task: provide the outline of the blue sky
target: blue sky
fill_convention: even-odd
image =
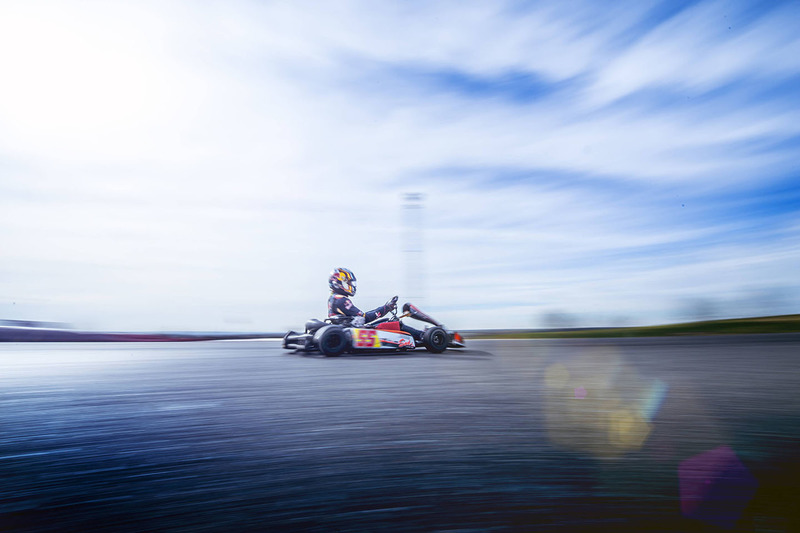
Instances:
[[[324,313],[327,274],[334,266],[348,266],[359,276],[358,306],[371,309],[395,294],[410,297],[452,327],[539,327],[558,322],[579,325],[634,325],[697,319],[800,312],[800,182],[797,163],[800,145],[800,6],[797,2],[727,2],[709,0],[689,2],[335,2],[4,2],[0,7],[0,295],[0,318],[62,321],[81,327],[124,330],[281,330]],[[418,289],[406,285],[402,194],[424,193],[424,284]]]

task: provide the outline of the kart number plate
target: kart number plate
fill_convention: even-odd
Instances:
[[[354,329],[353,334],[355,347],[364,348],[378,348],[382,346],[376,330],[366,329]]]

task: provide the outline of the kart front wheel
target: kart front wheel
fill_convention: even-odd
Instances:
[[[346,333],[343,328],[336,326],[329,326],[319,329],[315,335],[315,341],[320,351],[326,356],[338,356],[342,354],[347,347],[349,340]]]
[[[449,342],[449,337],[446,331],[440,327],[433,327],[428,329],[424,332],[422,340],[425,347],[429,352],[436,353],[441,353],[446,350]]]

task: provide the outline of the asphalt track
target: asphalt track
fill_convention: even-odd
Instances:
[[[162,343],[0,343],[0,531],[474,531],[800,531],[800,335],[600,340],[468,341],[469,350],[439,354],[355,355],[332,358],[286,353],[273,341]]]

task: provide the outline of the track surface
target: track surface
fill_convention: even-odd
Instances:
[[[283,352],[276,341],[110,344],[0,344],[0,531],[380,531],[451,531],[610,530],[717,531],[720,526],[745,531],[799,531],[800,489],[800,335],[671,339],[508,341],[469,341],[469,350],[442,354],[362,355],[327,358]],[[684,461],[702,462],[710,450],[736,457],[740,466],[723,474],[703,474],[730,490],[717,493],[717,512],[698,513],[680,496]]]

